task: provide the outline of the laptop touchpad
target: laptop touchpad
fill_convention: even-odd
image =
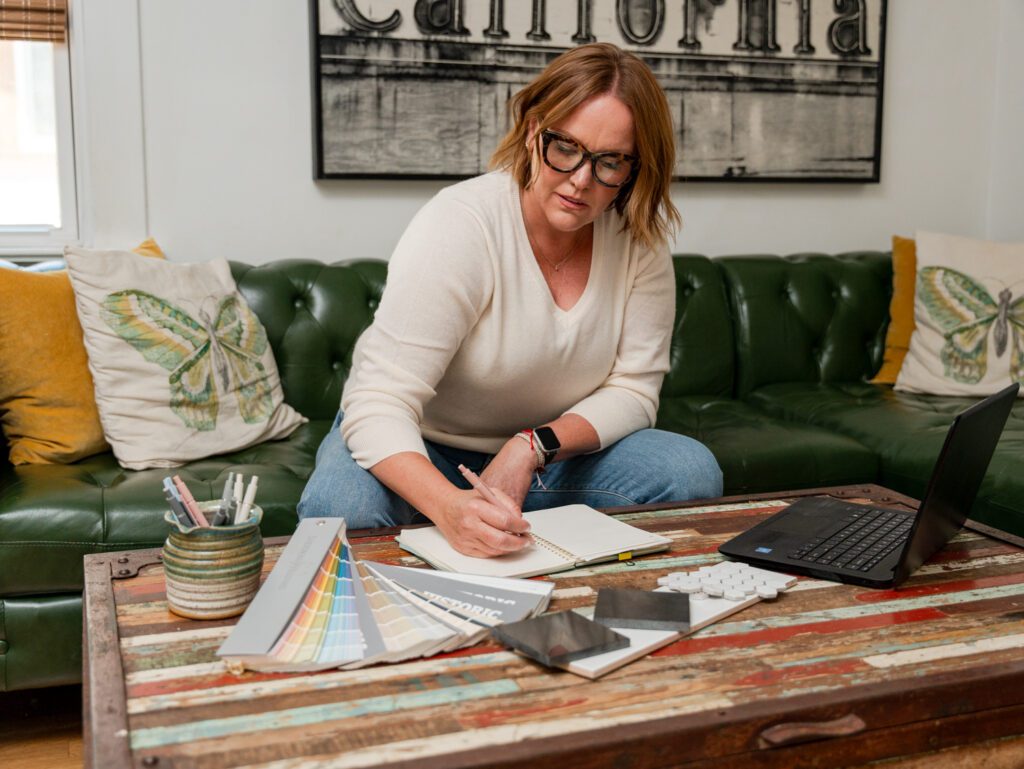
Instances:
[[[809,537],[836,526],[850,509],[841,503],[830,504],[830,500],[822,499],[807,499],[796,502],[767,524],[768,532],[801,534]]]

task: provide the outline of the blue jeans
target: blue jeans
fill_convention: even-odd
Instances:
[[[521,509],[527,511],[571,504],[605,507],[688,500],[720,496],[722,492],[722,473],[713,455],[703,444],[687,436],[655,429],[642,429],[595,453],[578,456],[552,464],[540,477],[536,473]],[[351,529],[424,523],[428,520],[354,461],[340,432],[341,412],[317,451],[316,466],[298,505],[298,517],[343,517]],[[430,461],[452,483],[463,490],[471,487],[457,468],[460,463],[480,474],[494,455],[454,448],[425,440]]]

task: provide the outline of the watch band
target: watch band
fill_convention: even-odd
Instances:
[[[543,465],[545,466],[553,461],[559,450],[561,445],[553,429],[548,426],[542,426],[533,429],[533,437],[536,444],[540,449],[544,457]]]

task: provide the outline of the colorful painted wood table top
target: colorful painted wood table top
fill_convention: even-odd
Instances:
[[[880,591],[804,578],[775,602],[762,602],[596,681],[544,668],[490,642],[450,655],[353,671],[231,675],[214,654],[235,620],[190,621],[167,612],[162,571],[155,550],[86,556],[85,763],[94,767],[264,767],[268,769],[387,766],[420,767],[741,767],[858,766],[880,758],[903,757],[892,766],[960,766],[965,752],[1024,756],[1024,550],[966,529],[898,590]],[[627,509],[622,520],[672,538],[669,552],[556,574],[553,611],[593,604],[600,586],[655,588],[658,576],[716,562],[718,544],[809,491],[724,499],[688,507]],[[392,531],[351,540],[359,558],[408,566],[419,562],[394,544]],[[830,489],[834,495],[908,507],[914,502],[877,486]],[[272,567],[283,545],[269,540],[264,573]]]

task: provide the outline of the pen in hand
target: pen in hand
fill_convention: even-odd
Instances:
[[[490,504],[503,509],[517,516],[521,516],[521,511],[508,502],[501,501],[476,473],[471,470],[461,463],[458,467],[458,469],[476,491],[482,495]]]

